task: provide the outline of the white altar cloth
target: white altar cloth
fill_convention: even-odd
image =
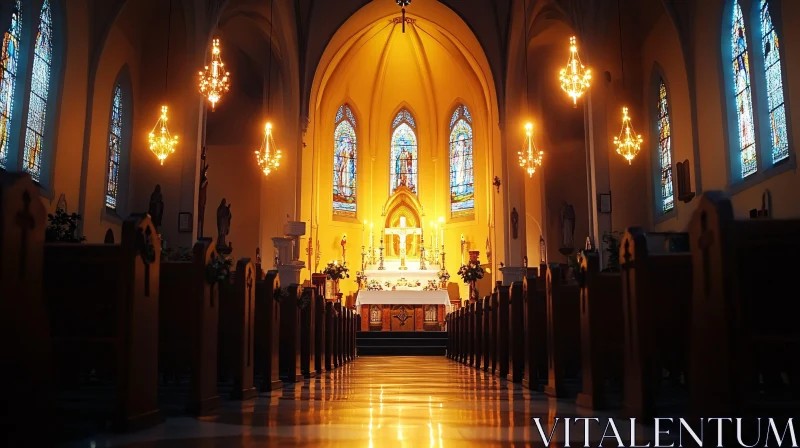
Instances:
[[[398,270],[368,270],[364,271],[366,276],[369,281],[376,280],[382,284],[387,281],[395,283],[401,278],[404,278],[409,281],[420,281],[421,287],[425,287],[430,280],[434,280],[438,281],[438,270],[434,269],[424,270],[410,269],[402,271]]]
[[[381,305],[412,305],[425,304],[444,305],[449,306],[449,296],[447,290],[415,291],[413,290],[379,291],[362,290],[358,294],[355,306],[376,304]]]

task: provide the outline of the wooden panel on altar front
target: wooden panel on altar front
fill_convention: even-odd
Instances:
[[[396,305],[391,307],[390,315],[391,319],[389,324],[392,331],[415,331],[415,314],[414,307],[407,305]],[[387,324],[384,321],[384,326]]]

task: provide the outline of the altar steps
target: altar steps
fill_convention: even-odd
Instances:
[[[358,331],[356,337],[356,344],[358,356],[442,356],[446,355],[447,333],[442,331],[410,332],[370,332]]]

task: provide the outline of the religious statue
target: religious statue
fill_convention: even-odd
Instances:
[[[153,224],[157,229],[161,226],[163,214],[164,207],[160,184],[157,184],[150,198],[148,211],[151,218]]]
[[[561,235],[561,243],[560,252],[563,254],[568,255],[572,253],[574,249],[575,214],[573,206],[564,201],[562,207],[560,215]]]
[[[209,168],[209,165],[205,163],[205,147],[203,150],[203,166],[201,170],[198,199],[198,235],[200,238],[204,237],[204,226],[205,210],[207,198],[207,193],[208,181],[207,172]]]
[[[491,262],[492,253],[490,241],[489,237],[487,237],[486,242],[486,248],[487,260],[490,264]]]
[[[58,211],[59,209],[65,212],[67,212],[67,203],[66,198],[64,193],[62,193],[59,197],[56,208]]]
[[[540,234],[539,246],[540,260],[540,264],[545,264],[546,262],[546,244],[544,238]]]
[[[512,232],[512,238],[516,240],[517,238],[518,240],[518,233],[519,215],[516,209],[517,208],[512,208],[511,216]]]
[[[495,186],[496,190],[498,194],[500,193],[501,181],[499,177],[498,176],[494,176],[493,182],[492,185]]]
[[[226,244],[226,237],[230,231],[232,216],[230,209],[232,204],[227,204],[226,198],[223,198],[217,210],[217,225],[218,235],[217,248],[227,248],[229,244]]]
[[[342,248],[342,264],[345,265],[346,263],[346,253],[347,235],[343,234],[340,244]]]
[[[527,268],[528,266],[528,259],[527,255],[524,255],[523,258],[523,267]]]

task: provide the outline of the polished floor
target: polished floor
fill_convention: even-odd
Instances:
[[[243,403],[227,402],[217,417],[198,419],[186,417],[170,418],[163,425],[133,434],[104,435],[70,445],[85,448],[116,447],[139,448],[210,448],[278,446],[283,447],[442,447],[543,446],[534,418],[539,416],[543,424],[556,417],[591,416],[576,409],[573,400],[555,400],[441,357],[361,357],[350,364],[331,373]],[[613,416],[593,413],[591,417],[609,417]],[[555,440],[563,438],[556,433]]]

